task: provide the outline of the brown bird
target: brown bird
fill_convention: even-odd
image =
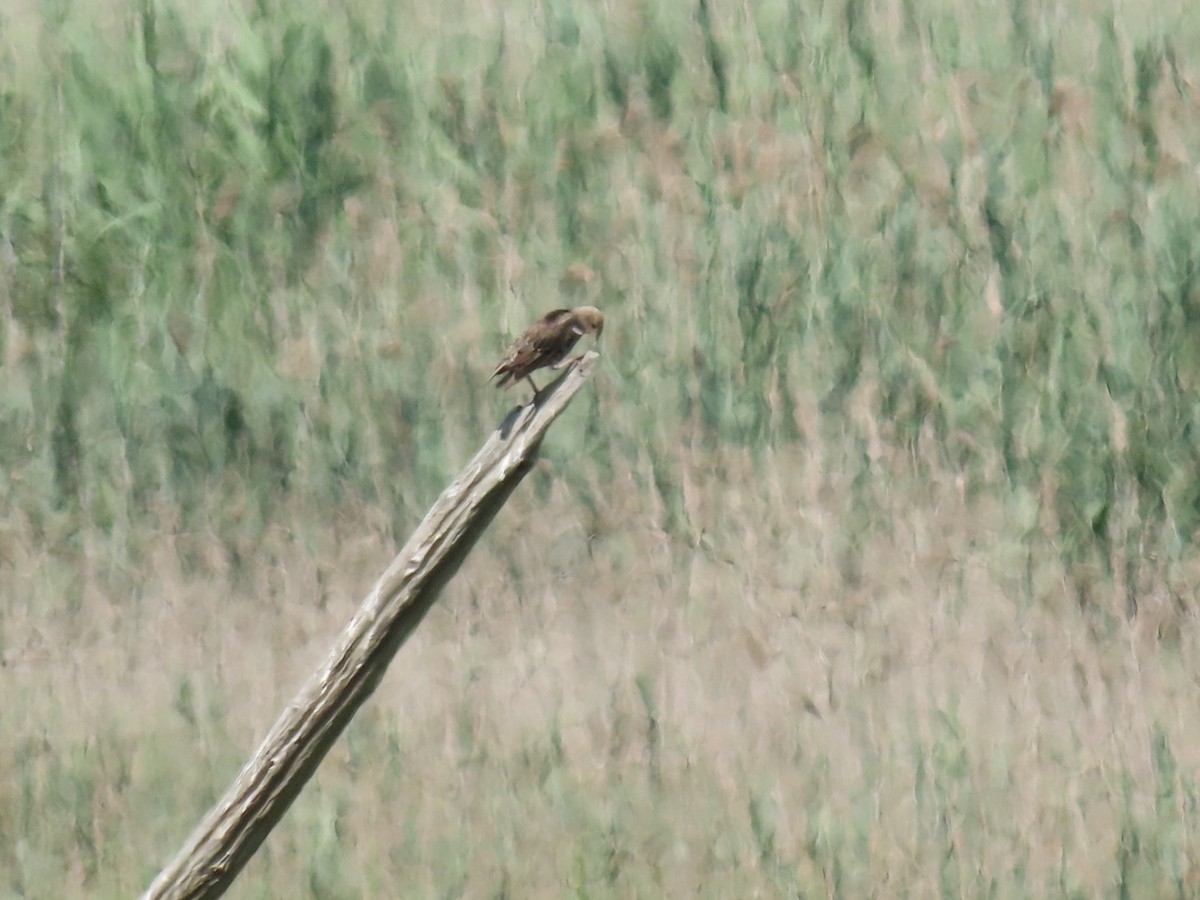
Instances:
[[[492,378],[499,376],[498,387],[524,379],[534,388],[535,398],[541,392],[530,376],[532,372],[544,367],[560,368],[579,339],[586,334],[594,335],[598,339],[602,333],[604,321],[602,313],[592,306],[582,306],[571,309],[557,309],[548,313],[528,328],[510,347],[492,374]]]

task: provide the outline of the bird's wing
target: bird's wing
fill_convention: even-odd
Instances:
[[[558,362],[571,348],[580,336],[576,329],[565,325],[558,317],[570,311],[557,309],[532,326],[509,348],[493,376],[512,371],[518,378],[538,368]]]
[[[535,335],[533,342],[538,358],[547,361],[541,364],[554,363],[567,354],[575,344],[583,333],[579,328],[577,323],[572,322],[569,326],[565,321]]]
[[[516,349],[513,369],[537,368],[555,362],[568,351],[578,338],[570,328],[554,327],[527,336]]]

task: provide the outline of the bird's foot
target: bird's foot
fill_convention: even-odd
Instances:
[[[583,358],[584,354],[582,353],[561,361],[550,366],[552,370],[557,371],[572,366],[577,363]]]

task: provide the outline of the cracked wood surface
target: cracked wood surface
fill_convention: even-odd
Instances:
[[[148,888],[143,898],[209,898],[223,894],[294,800],[359,707],[372,694],[397,651],[415,629],[509,495],[534,464],[543,435],[592,373],[599,355],[589,351],[530,403],[513,409],[455,481],[440,496],[412,536],[374,586],[322,665],[309,679],[281,715],[229,789],[188,838],[184,846]]]

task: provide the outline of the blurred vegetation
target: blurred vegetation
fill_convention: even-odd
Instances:
[[[547,308],[589,301],[608,314],[602,382],[545,450],[592,535],[632,522],[613,486],[651,500],[635,507],[674,548],[703,548],[722,534],[686,496],[700,472],[714,497],[739,486],[782,518],[773,539],[786,555],[789,512],[756,481],[780,461],[816,453],[837,491],[839,583],[853,591],[896,525],[879,510],[924,502],[930,483],[954,482],[965,506],[1003,532],[1015,602],[1044,602],[1041,561],[1053,558],[1093,640],[1114,638],[1150,599],[1171,609],[1157,637],[1177,648],[1196,611],[1191,559],[1200,518],[1200,20],[1180,1],[1145,10],[1114,4],[1071,5],[765,0],[751,5],[551,2],[406,8],[364,0],[349,4],[94,2],[22,4],[0,15],[0,363],[0,582],[37,586],[2,596],[37,617],[42,590],[86,612],[89,588],[136,598],[166,534],[175,535],[183,580],[242,570],[250,597],[273,530],[284,530],[320,556],[330,520],[378,509],[399,542],[508,404],[483,383],[506,339]],[[778,797],[749,791],[746,881],[711,881],[739,893],[756,882],[790,893],[859,894],[880,872],[844,872],[872,841],[868,810],[836,823],[816,808],[803,840],[810,868],[797,870],[775,837]],[[1129,799],[1112,874],[1128,897],[1183,883],[1197,797],[1160,732],[1152,749],[1159,815]],[[948,711],[914,755],[917,841],[984,856],[988,824],[927,813],[961,807],[972,781],[959,721]],[[567,879],[581,894],[624,893],[612,830],[648,811],[660,774],[589,826]],[[1077,870],[982,885],[952,853],[939,864],[942,895],[1083,890]],[[333,835],[313,834],[312,896],[357,892]],[[100,776],[74,748],[49,764],[70,808]],[[55,868],[0,850],[9,891],[40,894]],[[189,727],[203,728],[229,700],[206,712],[184,679],[172,703]],[[31,786],[0,834],[27,835],[39,813]],[[461,893],[470,879],[461,859],[438,870],[429,892]],[[170,758],[113,777],[171,785]],[[1187,838],[1163,825],[1166,806],[1188,809]],[[563,801],[589,810],[588,784],[558,786]],[[94,855],[80,884],[115,891]],[[135,888],[156,860],[138,859],[118,890]],[[182,836],[191,810],[154,812]],[[644,716],[656,722],[653,690],[636,681]],[[24,742],[3,752],[21,768],[35,751]],[[520,583],[519,549],[495,561]],[[553,740],[529,752],[555,771]],[[237,743],[224,733],[214,753],[238,759]],[[324,816],[301,804],[295,814],[317,830]],[[651,893],[664,886],[643,871],[631,883]],[[44,834],[48,848],[92,839]],[[616,575],[633,565],[612,550]],[[549,503],[551,481],[532,486]]]
[[[2,218],[9,308],[3,464],[13,475],[6,504],[35,519],[66,508],[75,524],[137,535],[138,523],[171,507],[185,528],[238,492],[254,530],[270,521],[276,500],[299,486],[319,506],[353,495],[402,506],[396,471],[410,464],[423,500],[445,479],[443,420],[491,402],[470,386],[494,345],[506,293],[520,282],[523,314],[559,300],[553,281],[580,271],[624,329],[613,375],[658,394],[653,421],[633,412],[592,435],[599,461],[695,428],[705,441],[782,446],[805,438],[795,413],[798,394],[814,394],[829,427],[844,427],[848,398],[866,383],[886,440],[909,446],[930,439],[973,486],[1031,490],[1049,507],[1066,554],[1131,565],[1147,543],[1173,557],[1187,545],[1200,513],[1192,383],[1197,362],[1197,183],[1188,157],[1197,135],[1184,34],[1121,35],[1111,12],[1054,29],[1026,3],[1014,3],[994,36],[963,32],[966,7],[903,15],[897,42],[859,5],[765,5],[718,33],[709,5],[674,13],[633,6],[615,23],[570,2],[547,6],[540,31],[488,17],[467,31],[411,29],[395,10],[352,7],[323,22],[308,9],[260,4],[223,12],[221,21],[148,2],[94,20],[62,10],[38,32],[44,82],[11,77],[6,97]],[[431,357],[464,318],[479,322],[446,382],[430,385]],[[1074,36],[1078,26],[1097,44],[1093,63]]]

